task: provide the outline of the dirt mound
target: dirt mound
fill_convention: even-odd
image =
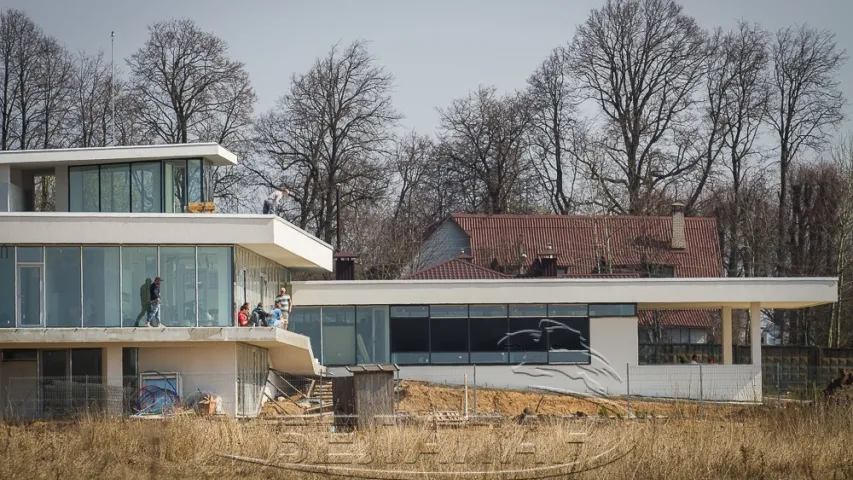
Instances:
[[[823,393],[825,398],[834,399],[844,399],[848,401],[853,400],[853,388],[850,387],[853,385],[853,371],[846,369],[839,369],[839,376],[832,380],[825,389]]]

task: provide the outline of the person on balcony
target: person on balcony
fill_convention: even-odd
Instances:
[[[276,299],[276,302],[280,304],[282,315],[283,328],[286,329],[289,322],[289,314],[292,312],[293,302],[291,298],[287,293],[286,288],[281,288],[279,295]]]
[[[274,214],[277,206],[279,202],[284,196],[290,194],[283,186],[274,190],[270,195],[264,202],[263,207],[263,214]]]
[[[156,277],[151,284],[149,292],[149,300],[148,313],[146,323],[146,327],[156,327],[160,326],[160,285],[162,281],[160,277]]]
[[[241,327],[249,327],[249,318],[250,314],[249,313],[250,307],[249,303],[244,303],[241,307],[238,316],[238,325]]]

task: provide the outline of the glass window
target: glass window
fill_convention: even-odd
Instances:
[[[32,326],[43,326],[43,299],[44,287],[43,264],[20,264],[18,267],[18,325],[23,327]]]
[[[550,319],[546,322],[549,356],[549,363],[589,363],[589,318],[562,318],[560,319]]]
[[[302,307],[294,306],[289,317],[289,328],[295,332],[309,337],[313,355],[318,360],[322,358],[321,339],[321,332],[320,307]]]
[[[429,318],[395,318],[390,318],[390,338],[392,357],[392,362],[399,364],[424,364],[429,362]]]
[[[161,299],[161,322],[167,326],[197,326],[196,289],[196,254],[195,247],[160,247],[160,276],[163,281],[160,289]]]
[[[356,307],[356,314],[357,318],[356,357],[358,364],[371,363],[389,363],[389,338],[388,307]]]
[[[588,313],[587,305],[548,305],[548,317],[586,317]]]
[[[15,308],[16,300],[15,289],[16,284],[15,273],[16,264],[14,247],[0,246],[0,328],[5,327],[15,327]]]
[[[83,300],[83,326],[112,327],[121,326],[120,263],[120,247],[84,247],[82,253],[83,282],[82,286]]]
[[[425,318],[429,316],[429,307],[425,306],[395,306],[390,308],[390,316],[393,318],[411,317],[412,318]]]
[[[437,306],[430,306],[430,316],[433,318],[468,318],[468,305],[447,305]]]
[[[470,318],[507,317],[507,309],[505,305],[469,305],[469,314]]]
[[[98,379],[102,374],[102,349],[98,348],[88,348],[86,349],[71,349],[70,353],[71,361],[70,370],[71,368],[71,375],[74,380],[80,379],[81,381],[87,377],[90,382],[98,383]]]
[[[100,210],[103,212],[130,212],[130,169],[129,165],[104,165],[100,167]]]
[[[233,288],[232,290],[231,272],[232,264],[230,247],[198,247],[198,282],[199,314],[199,326],[217,326],[224,327],[233,325],[233,316],[231,311]]]
[[[43,254],[43,247],[17,247],[17,261],[20,263],[42,263],[44,259]]]
[[[595,305],[589,305],[589,317],[608,317],[631,316],[636,316],[636,304],[597,304]]]
[[[508,340],[508,344],[511,351],[510,356],[510,362],[541,363],[547,363],[546,338],[545,326],[542,318],[510,318],[510,335]]]
[[[84,167],[69,167],[69,212],[99,212],[99,170],[98,166],[86,166]]]
[[[215,176],[216,168],[207,161],[205,161],[203,166],[204,170],[204,197],[203,201],[208,202],[212,202],[216,199],[214,198]]]
[[[121,247],[122,263],[122,290],[123,326],[127,327],[144,325],[146,318],[149,301],[149,291],[151,283],[158,274],[158,262],[157,247]]]
[[[197,203],[202,201],[202,169],[201,160],[187,160],[187,192],[188,190],[187,200],[188,204],[193,203]]]
[[[160,162],[153,162],[149,163],[135,163],[131,165],[131,190],[132,212],[151,212],[158,213],[162,211],[161,190],[161,166]]]
[[[430,362],[436,364],[449,363],[460,364],[469,362],[469,345],[468,320],[459,318],[434,318],[430,320],[430,345],[431,353]]]
[[[80,327],[82,319],[81,292],[81,247],[45,247],[45,322],[47,327]]]
[[[164,163],[165,212],[170,213],[184,213],[186,205],[186,160],[169,160]]]
[[[323,317],[323,365],[352,365],[356,363],[355,330],[355,307],[324,307],[322,311]]]
[[[509,316],[514,317],[547,317],[547,305],[511,305],[509,308]]]
[[[471,353],[470,362],[474,364],[495,363],[506,363],[508,360],[507,348],[508,340],[508,320],[504,318],[472,318],[470,321],[470,349]]]

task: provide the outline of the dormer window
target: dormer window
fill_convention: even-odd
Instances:
[[[213,168],[209,163],[200,159],[179,159],[162,161],[110,164],[68,167],[69,186],[69,212],[111,212],[180,213],[197,210],[196,206],[213,202],[212,188]]]

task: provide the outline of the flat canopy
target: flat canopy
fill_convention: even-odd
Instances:
[[[247,328],[243,327],[203,328],[182,327],[154,328],[34,328],[0,329],[0,348],[75,348],[102,347],[106,345],[174,347],[188,348],[194,345],[229,342],[239,342],[268,349],[271,367],[278,371],[302,375],[320,375],[322,368],[315,360],[308,337],[278,328],[270,327]]]
[[[192,143],[190,144],[178,144],[135,146],[125,146],[32,150],[6,151],[0,152],[0,165],[10,165],[18,168],[33,169],[63,165],[79,165],[136,162],[159,160],[191,158],[203,158],[218,166],[237,165],[237,158],[235,154],[215,143]]]
[[[545,303],[580,304],[603,303],[636,303],[640,309],[713,309],[725,307],[745,309],[755,302],[763,308],[793,309],[837,302],[838,278],[657,278],[653,279],[539,279],[340,281],[293,282],[292,294],[300,306],[347,305],[468,304],[524,304]]]
[[[18,245],[63,245],[239,245],[286,267],[309,270],[332,271],[333,263],[331,246],[277,216],[271,215],[136,213],[0,212],[0,228],[3,244]]]

